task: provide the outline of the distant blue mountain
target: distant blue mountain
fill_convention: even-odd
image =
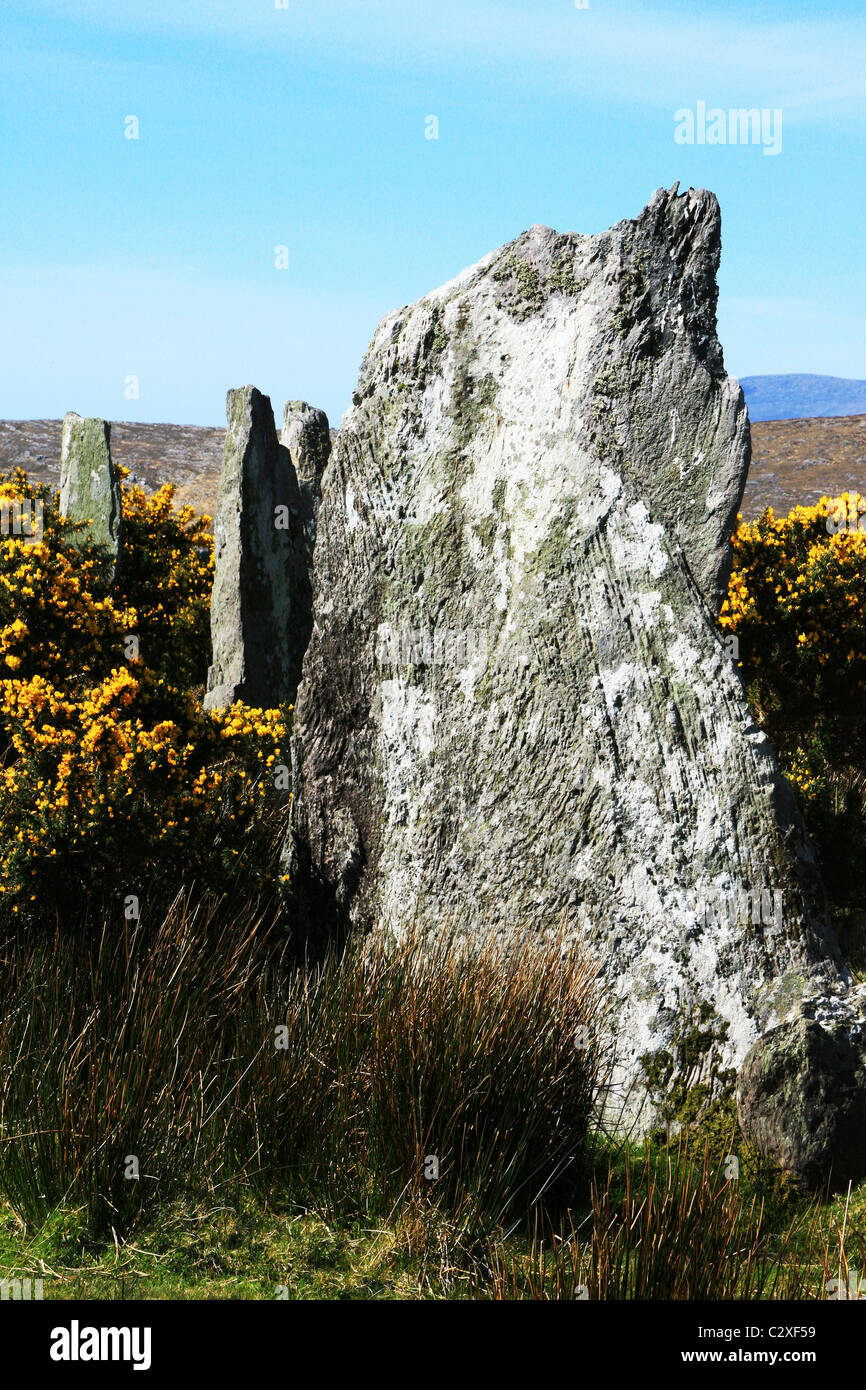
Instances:
[[[866,414],[866,381],[807,374],[748,376],[740,380],[752,421],[758,421]]]

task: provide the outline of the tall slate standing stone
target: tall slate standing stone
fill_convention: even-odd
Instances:
[[[60,509],[63,516],[73,522],[88,523],[70,537],[74,545],[95,545],[104,551],[114,565],[119,554],[122,532],[122,510],[120,478],[111,458],[109,422],[95,418],[83,418],[72,411],[63,418],[60,475]]]
[[[215,575],[211,606],[213,665],[209,668],[205,708],[225,707],[239,699],[252,706],[274,708],[294,696],[303,652],[297,630],[310,622],[294,587],[299,529],[300,498],[297,480],[288,450],[278,442],[270,400],[251,385],[227,392],[227,435],[215,517]]]
[[[299,920],[322,935],[356,925],[397,933],[414,922],[434,932],[455,924],[469,934],[570,924],[601,963],[618,1057],[610,1113],[642,1130],[659,1118],[658,1076],[676,1079],[696,1027],[701,1033],[698,1080],[712,1089],[803,996],[846,990],[849,981],[830,931],[814,851],[766,737],[753,723],[738,672],[715,624],[732,560],[730,541],[751,452],[742,390],[726,373],[715,326],[721,214],[712,193],[660,189],[640,216],[592,237],[535,227],[420,301],[384,318],[368,351],[326,473],[316,523],[313,626],[294,722],[292,830],[286,852]],[[783,904],[759,919],[736,906],[747,899]]]

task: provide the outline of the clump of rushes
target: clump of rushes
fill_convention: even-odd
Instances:
[[[357,941],[313,968],[287,961],[264,920],[245,905],[232,912],[182,896],[158,926],[107,926],[98,939],[14,933],[0,949],[0,1190],[23,1222],[39,1224],[60,1204],[87,1210],[94,1229],[124,1231],[180,1194],[218,1194],[244,1182],[349,1219],[385,1220],[398,1210],[413,1232],[448,1229],[459,1242],[484,1240],[540,1205],[552,1211],[584,1182],[590,1113],[599,1082],[598,1003],[593,973],[576,945],[528,936],[506,952],[494,942],[471,946],[450,934],[431,944],[412,932],[399,944],[380,938]],[[130,1177],[130,1156],[136,1158],[139,1177]]]
[[[272,856],[263,849],[285,797],[273,773],[285,756],[291,708],[262,710],[238,706],[205,714],[199,700],[209,659],[209,602],[213,573],[213,547],[206,516],[196,518],[189,506],[174,511],[170,485],[148,498],[140,487],[123,488],[125,541],[115,581],[108,589],[97,552],[70,544],[73,527],[59,514],[57,499],[16,473],[0,482],[0,498],[43,502],[42,540],[8,536],[0,543],[0,916],[31,924],[70,919],[70,904],[81,898],[121,914],[132,895],[163,912],[181,884],[198,881],[216,889],[276,891]]]
[[[445,929],[434,939],[412,930],[398,943],[378,937],[350,941],[343,954],[333,953],[305,983],[305,1016],[312,1020],[312,1038],[290,1023],[290,1075],[315,1077],[313,1091],[323,1108],[295,1132],[294,1153],[309,1147],[308,1171],[333,1208],[373,1217],[400,1203],[442,1211],[467,1233],[518,1219],[542,1199],[549,1208],[573,1192],[584,1171],[591,1114],[603,1079],[599,999],[594,972],[579,946],[554,933],[549,937],[517,932],[506,948],[498,940],[471,941]],[[292,1117],[309,1114],[304,1104],[291,1102]],[[324,1158],[316,1152],[322,1133],[329,1136]]]
[[[781,1231],[768,1228],[760,1198],[744,1196],[738,1182],[705,1150],[697,1159],[682,1135],[659,1158],[648,1151],[634,1158],[626,1155],[625,1184],[612,1168],[604,1181],[593,1178],[590,1209],[582,1222],[557,1229],[540,1213],[526,1249],[494,1245],[487,1266],[473,1275],[470,1283],[476,1297],[500,1299],[571,1300],[694,1300],[819,1299],[827,1297],[838,1266],[847,1263],[836,1222],[815,1203],[794,1214]]]

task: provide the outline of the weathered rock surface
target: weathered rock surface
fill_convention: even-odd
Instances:
[[[743,1131],[762,1150],[811,1188],[822,1187],[828,1180],[835,1189],[866,1178],[866,986],[861,986],[842,1001],[816,1000],[802,1004],[800,1016],[783,1023],[758,1040],[742,1065],[737,1086],[738,1110]]]
[[[317,520],[313,629],[295,716],[293,826],[288,852],[298,911],[313,935],[361,922],[385,930],[458,921],[468,933],[570,923],[602,961],[618,1052],[615,1097],[623,1123],[651,1124],[655,1112],[647,1075],[697,1016],[705,1036],[705,1080],[738,1066],[760,1034],[786,1016],[802,995],[844,989],[847,978],[829,929],[813,851],[767,741],[750,718],[739,675],[714,625],[730,564],[729,541],[749,462],[749,426],[741,391],[725,373],[715,320],[721,215],[711,193],[659,191],[639,217],[592,237],[535,227],[431,295],[383,319],[365,359],[324,480]],[[783,911],[755,922],[723,905],[781,892]]]
[[[81,545],[91,544],[99,547],[116,563],[121,541],[122,513],[120,478],[112,462],[109,423],[103,419],[83,418],[70,411],[64,418],[62,431],[60,477],[60,508],[63,516],[76,523],[87,523],[71,537],[73,543]]]
[[[215,521],[215,575],[211,606],[213,663],[209,670],[205,707],[224,707],[237,700],[267,708],[278,706],[293,696],[311,624],[308,583],[306,605],[297,585],[300,494],[289,450],[278,442],[270,400],[251,385],[227,392],[227,430]]]

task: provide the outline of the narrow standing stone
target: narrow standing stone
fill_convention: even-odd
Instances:
[[[295,611],[294,579],[299,501],[297,480],[288,450],[278,442],[270,399],[251,386],[229,391],[227,398],[228,426],[215,520],[215,576],[211,607],[213,663],[209,670],[205,708],[226,707],[238,699],[256,707],[274,708],[293,696],[299,668],[293,625],[300,614]]]
[[[63,516],[76,523],[88,523],[70,536],[74,544],[98,546],[106,551],[115,564],[119,553],[122,528],[122,512],[120,479],[111,457],[109,421],[93,418],[85,419],[70,411],[63,420],[60,479],[60,509]]]
[[[310,566],[315,539],[316,518],[321,497],[321,482],[323,473],[331,455],[331,436],[328,419],[324,412],[302,401],[290,401],[285,403],[281,442],[288,450],[298,480],[301,508],[300,514],[303,545]]]
[[[331,435],[327,417],[324,412],[300,400],[285,403],[281,443],[288,451],[297,481],[297,508],[293,519],[295,523],[292,582],[296,603],[296,619],[293,624],[294,646],[294,690],[300,684],[304,654],[310,641],[313,623],[313,561],[322,476],[331,454]]]

